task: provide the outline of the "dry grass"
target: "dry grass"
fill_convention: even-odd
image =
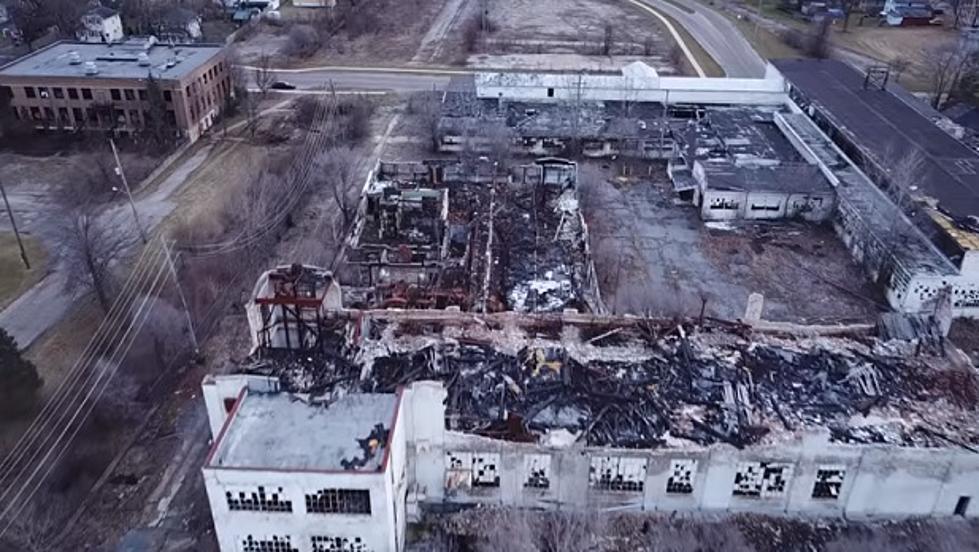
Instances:
[[[22,261],[19,248],[13,232],[0,233],[0,309],[4,308],[21,294],[41,279],[44,274],[46,263],[46,252],[39,242],[33,238],[22,234],[22,238],[27,255],[31,265],[31,269],[26,269]],[[4,212],[0,216],[7,216]]]

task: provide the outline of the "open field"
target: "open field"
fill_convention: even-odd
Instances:
[[[234,46],[242,63],[254,63],[264,52],[276,57],[276,66],[306,67],[326,65],[348,65],[369,64],[396,65],[408,62],[415,56],[431,24],[446,4],[445,0],[381,0],[357,7],[356,16],[365,19],[366,32],[354,33],[343,30],[329,37],[326,31],[327,24],[322,18],[327,10],[284,9],[281,22],[257,24],[254,32],[244,32]],[[310,55],[301,57],[284,55],[288,48],[290,32],[300,25],[307,26],[319,35],[320,47]]]
[[[491,4],[489,18],[495,30],[482,36],[470,61],[478,56],[480,65],[492,65],[493,56],[512,54],[525,54],[540,57],[544,66],[548,54],[576,54],[601,58],[617,65],[641,59],[662,72],[673,73],[681,71],[678,62],[682,56],[665,26],[651,14],[629,3],[618,0],[589,1],[585,0],[501,0]]]
[[[46,252],[37,240],[29,236],[21,235],[31,267],[28,271],[23,264],[20,251],[13,233],[0,232],[0,310],[4,307],[43,276],[46,264]],[[4,212],[1,216],[7,216]]]

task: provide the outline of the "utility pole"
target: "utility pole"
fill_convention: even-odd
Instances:
[[[164,250],[165,258],[174,281],[175,286],[185,314],[192,344],[193,345],[195,354],[199,352],[199,344],[197,338],[195,329],[190,311],[186,299],[179,281],[178,275],[171,254],[169,245],[166,239],[161,237],[160,241]]]
[[[21,257],[26,269],[30,270],[30,264],[16,224],[14,216],[1,180],[0,183],[0,193],[4,202],[7,213],[21,254]]]
[[[148,242],[146,233],[140,221],[130,188],[122,167],[114,141],[110,138],[110,144],[116,164],[116,173],[119,175],[124,187],[134,218],[138,230],[143,244]]]

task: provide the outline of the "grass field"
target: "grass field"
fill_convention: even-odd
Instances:
[[[37,241],[27,235],[22,237],[32,269],[28,270],[24,267],[14,234],[10,232],[0,232],[0,310],[6,306],[43,276],[45,268],[46,255],[44,250]]]

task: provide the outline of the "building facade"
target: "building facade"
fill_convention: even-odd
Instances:
[[[296,397],[279,391],[277,380],[259,377],[235,376],[208,378],[203,386],[214,443],[202,470],[220,549],[225,552],[344,552],[399,551],[404,548],[406,485],[405,443],[400,396],[387,394],[356,394],[327,405],[296,401]]]
[[[80,42],[58,42],[16,60],[0,68],[0,93],[8,95],[14,118],[42,129],[56,129],[73,131],[96,130],[134,133],[146,127],[155,110],[165,118],[164,124],[178,136],[194,142],[217,121],[232,90],[230,68],[224,47],[215,45],[164,45],[152,39],[145,41],[132,41],[119,44],[92,44]],[[159,87],[162,105],[151,105],[151,77]]]
[[[120,13],[110,8],[100,6],[84,14],[81,18],[82,27],[77,34],[79,41],[98,43],[108,43],[120,41],[124,38],[124,33]]]

